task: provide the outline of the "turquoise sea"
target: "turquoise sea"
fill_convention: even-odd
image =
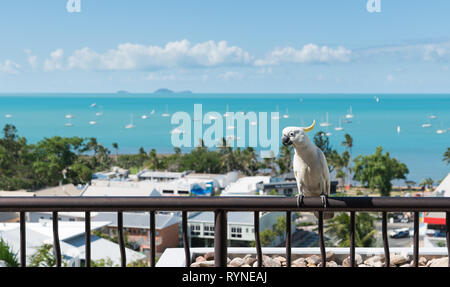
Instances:
[[[334,147],[342,151],[341,143],[345,133],[349,133],[354,139],[353,155],[374,153],[376,146],[381,146],[393,156],[406,163],[410,171],[408,179],[419,181],[427,176],[440,181],[450,170],[450,166],[446,166],[442,160],[446,148],[450,146],[450,95],[446,94],[271,94],[77,94],[1,94],[0,99],[0,126],[10,123],[16,125],[20,136],[26,137],[32,144],[45,137],[64,136],[96,137],[101,143],[112,150],[111,143],[118,142],[120,153],[136,152],[142,146],[148,152],[152,147],[161,153],[168,153],[173,151],[170,131],[178,126],[170,123],[171,117],[163,117],[164,112],[171,114],[181,111],[193,114],[194,104],[203,104],[203,114],[210,111],[225,113],[227,108],[229,112],[280,112],[279,132],[286,126],[309,125],[314,118],[317,123],[314,133],[320,130],[331,133],[330,138]],[[350,123],[344,122],[351,106],[353,116]],[[320,127],[319,123],[326,121],[327,112],[330,127]],[[335,130],[339,123],[341,117],[342,132]],[[128,129],[124,127],[132,123],[136,127]],[[431,127],[422,127],[423,124],[431,124]],[[96,121],[95,125],[90,125],[90,121]],[[283,114],[288,114],[289,118],[284,118]],[[148,115],[145,120],[141,115]],[[71,120],[65,117],[70,114]],[[204,130],[210,125],[204,125]]]

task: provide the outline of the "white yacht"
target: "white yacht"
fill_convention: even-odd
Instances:
[[[96,123],[96,121],[90,121],[89,124],[91,125],[95,125]]]
[[[348,119],[350,119],[354,118],[354,116],[352,112],[352,107],[351,105],[348,113],[348,115],[347,113],[345,117]]]
[[[128,129],[135,128],[135,125],[133,123],[133,115],[131,115],[130,118],[130,124],[126,125],[125,128]]]
[[[168,105],[166,105],[166,112],[162,114],[162,117],[169,117],[170,115],[168,111]]]
[[[321,127],[327,127],[331,126],[331,124],[328,120],[328,111],[326,114],[326,121],[319,124]]]
[[[337,131],[342,131],[343,129],[342,125],[341,124],[341,118],[339,118],[339,126],[335,127],[334,129]]]
[[[289,118],[288,109],[286,109],[286,112],[283,116],[284,120],[285,119]]]

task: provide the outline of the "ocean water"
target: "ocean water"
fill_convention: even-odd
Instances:
[[[168,153],[173,151],[170,131],[179,126],[171,124],[171,117],[162,117],[163,113],[187,112],[193,116],[194,104],[202,104],[203,114],[214,111],[224,114],[227,108],[229,112],[280,112],[279,127],[280,131],[287,126],[309,125],[314,118],[317,124],[311,137],[319,130],[331,133],[330,138],[333,147],[343,151],[341,144],[345,133],[349,133],[354,139],[353,155],[364,154],[372,154],[377,146],[381,146],[394,157],[407,164],[410,171],[408,179],[420,181],[427,176],[440,181],[450,170],[450,166],[445,165],[442,159],[446,148],[450,146],[450,95],[440,94],[349,94],[171,94],[167,95],[141,94],[1,94],[0,98],[0,126],[10,123],[16,125],[20,136],[26,137],[32,144],[45,137],[62,136],[96,137],[101,143],[112,150],[112,142],[118,142],[120,153],[136,152],[141,146],[148,152],[152,147],[161,153]],[[344,123],[345,115],[349,113],[350,106],[354,117],[350,123]],[[318,123],[326,121],[326,112],[331,126],[322,128]],[[68,114],[73,115],[70,128],[64,125],[70,121],[64,117]],[[339,117],[343,131],[335,131],[335,127],[339,126]],[[432,127],[426,128],[421,126],[426,123],[431,123]],[[124,127],[131,123],[136,127],[129,129]],[[447,131],[441,134],[435,133],[438,129]],[[283,114],[288,114],[290,118],[283,118]],[[147,115],[148,119],[142,119],[141,115]],[[96,125],[90,125],[89,121],[95,121]],[[197,144],[197,139],[192,139],[193,144]],[[154,114],[150,116],[151,110],[155,110]],[[205,124],[203,130],[210,126]]]

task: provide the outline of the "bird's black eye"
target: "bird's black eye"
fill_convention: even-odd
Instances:
[[[294,136],[294,132],[290,132],[289,135],[289,136],[293,137],[291,136]]]

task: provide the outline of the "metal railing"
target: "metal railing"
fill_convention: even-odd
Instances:
[[[41,211],[53,211],[53,230],[54,246],[57,266],[61,267],[61,254],[58,231],[58,212],[85,211],[85,241],[86,254],[85,266],[89,267],[91,263],[90,229],[91,225],[90,212],[95,211],[100,212],[104,211],[117,212],[119,243],[122,267],[126,267],[126,258],[123,228],[123,211],[145,211],[150,212],[150,266],[155,267],[155,211],[182,211],[182,234],[185,253],[186,266],[190,265],[191,259],[188,236],[188,211],[214,211],[214,237],[215,267],[227,267],[227,212],[242,211],[254,211],[255,240],[258,266],[263,266],[262,252],[260,239],[259,220],[259,211],[281,211],[286,212],[286,252],[287,266],[291,267],[291,212],[318,212],[318,229],[322,266],[326,268],[326,250],[324,242],[323,219],[323,211],[350,212],[350,265],[355,267],[355,216],[358,211],[382,213],[382,234],[385,257],[385,266],[390,267],[390,259],[387,229],[387,212],[414,212],[413,262],[415,267],[419,267],[419,212],[446,212],[446,234],[447,250],[450,255],[450,198],[407,198],[375,197],[328,197],[327,207],[323,208],[320,198],[304,198],[302,206],[298,207],[296,198],[290,197],[256,197],[159,197],[155,198],[145,197],[36,197],[32,198],[16,197],[0,198],[0,212],[20,212],[20,262],[23,268],[26,264],[26,212]]]

